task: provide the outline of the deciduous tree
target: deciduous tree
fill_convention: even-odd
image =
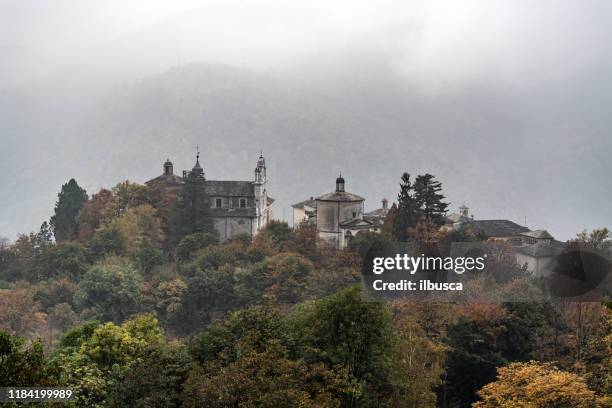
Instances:
[[[85,317],[108,321],[121,322],[139,310],[139,288],[142,280],[138,272],[129,262],[119,259],[111,259],[111,260],[99,263],[91,267],[85,274],[79,284],[79,288],[74,298],[76,306],[83,312]]]
[[[476,408],[553,407],[584,408],[594,407],[596,402],[595,394],[587,386],[584,379],[575,374],[559,370],[550,364],[531,361],[524,363],[514,363],[498,369],[498,376],[496,381],[484,386],[478,393],[482,400],[472,405]]]
[[[33,336],[45,322],[45,317],[44,313],[40,312],[38,303],[34,301],[31,287],[26,286],[10,289],[0,289],[0,329],[11,334],[15,334],[23,336]]]
[[[30,345],[26,346],[24,339],[14,336],[0,330],[0,380],[3,387],[25,387],[48,386],[56,386],[58,382],[59,373],[49,365],[44,354],[43,344],[39,341],[33,341]]]
[[[77,217],[78,229],[78,236],[80,241],[85,241],[91,238],[94,233],[102,224],[104,216],[104,210],[113,198],[111,191],[102,188],[98,193],[92,195],[92,197],[86,202],[84,204],[80,210]]]
[[[182,262],[191,260],[196,251],[203,249],[209,246],[219,244],[219,239],[218,234],[210,233],[206,233],[198,232],[200,233],[189,234],[180,241],[175,250],[175,259]]]

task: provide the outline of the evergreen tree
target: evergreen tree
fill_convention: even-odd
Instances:
[[[417,176],[413,185],[414,191],[414,197],[418,208],[422,215],[437,225],[441,225],[443,222],[443,218],[446,213],[449,204],[443,201],[445,197],[441,193],[442,187],[441,182],[437,181],[433,175],[427,173],[427,174]]]
[[[398,195],[398,204],[393,225],[393,237],[399,241],[406,241],[408,238],[408,232],[409,228],[413,228],[416,224],[418,220],[418,206],[414,194],[414,187],[411,182],[409,173],[404,173],[401,178],[400,191]]]
[[[46,242],[51,242],[53,238],[53,234],[49,225],[45,220],[41,225],[40,230],[38,236],[39,234],[40,239],[41,239]]]
[[[51,218],[50,222],[56,241],[60,242],[67,240],[75,239],[78,232],[78,226],[76,218],[82,206],[88,200],[88,196],[85,190],[80,187],[74,179],[70,179],[70,181],[62,186],[60,193],[58,195],[58,200],[55,207],[55,213]]]
[[[174,237],[177,242],[184,237],[190,234],[203,232],[214,233],[214,229],[212,220],[209,216],[209,200],[205,191],[205,179],[202,173],[191,171],[185,180],[185,184],[178,196],[175,208],[173,223]]]

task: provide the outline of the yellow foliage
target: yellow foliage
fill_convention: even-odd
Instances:
[[[111,223],[116,226],[122,238],[126,251],[134,253],[147,247],[160,245],[164,238],[161,222],[155,210],[152,206],[146,204],[136,207],[130,208],[117,218],[116,217]]]
[[[595,406],[596,400],[594,392],[589,389],[584,379],[578,375],[560,370],[550,364],[532,361],[527,363],[513,363],[505,367],[499,368],[497,381],[484,386],[478,393],[482,400],[473,404],[473,408],[490,408],[494,407],[505,408],[565,407],[570,408],[587,408]]]

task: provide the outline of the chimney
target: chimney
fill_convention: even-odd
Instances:
[[[382,201],[382,208],[383,210],[387,210],[388,206],[388,200],[385,198],[383,198]]]

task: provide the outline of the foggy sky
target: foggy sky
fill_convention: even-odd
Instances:
[[[401,171],[430,172],[441,178],[453,209],[467,201],[478,218],[508,218],[535,228],[547,228],[559,239],[568,239],[583,228],[612,227],[612,164],[610,57],[612,3],[605,1],[339,1],[65,1],[0,1],[0,206],[0,237],[36,229],[51,213],[59,185],[74,176],[92,193],[126,178],[141,182],[156,175],[166,152],[188,169],[191,151],[200,138],[191,118],[183,134],[179,117],[170,115],[159,127],[173,133],[171,142],[152,132],[147,138],[155,147],[142,152],[142,145],[128,141],[145,133],[150,111],[133,108],[147,105],[137,94],[165,76],[167,70],[195,63],[224,64],[266,85],[255,91],[241,83],[221,93],[222,99],[236,91],[245,100],[256,94],[276,108],[258,112],[266,123],[253,127],[253,150],[262,147],[278,157],[270,156],[276,173],[270,193],[279,198],[276,214],[289,216],[289,204],[332,189],[321,169],[327,170],[331,181],[339,170],[350,169],[355,176],[346,187],[367,197],[366,208],[375,209],[382,195],[394,200]],[[251,177],[251,167],[218,170],[231,157],[251,159],[214,139],[215,150],[208,152],[212,173],[226,178]],[[283,127],[283,109],[307,123],[312,136],[273,135]],[[293,137],[309,161],[308,165],[281,156],[284,139]],[[210,118],[240,120],[250,116],[249,105],[240,112],[218,112]],[[127,112],[145,112],[128,127],[114,124]],[[389,153],[390,163],[373,163],[386,153],[372,139],[406,154]],[[205,121],[197,123],[221,138],[221,130]],[[330,154],[346,148],[351,134],[355,135],[349,154]],[[91,152],[92,140],[101,153]],[[188,100],[197,105],[201,95]],[[318,177],[302,176],[312,170]],[[112,158],[113,149],[123,151]]]

